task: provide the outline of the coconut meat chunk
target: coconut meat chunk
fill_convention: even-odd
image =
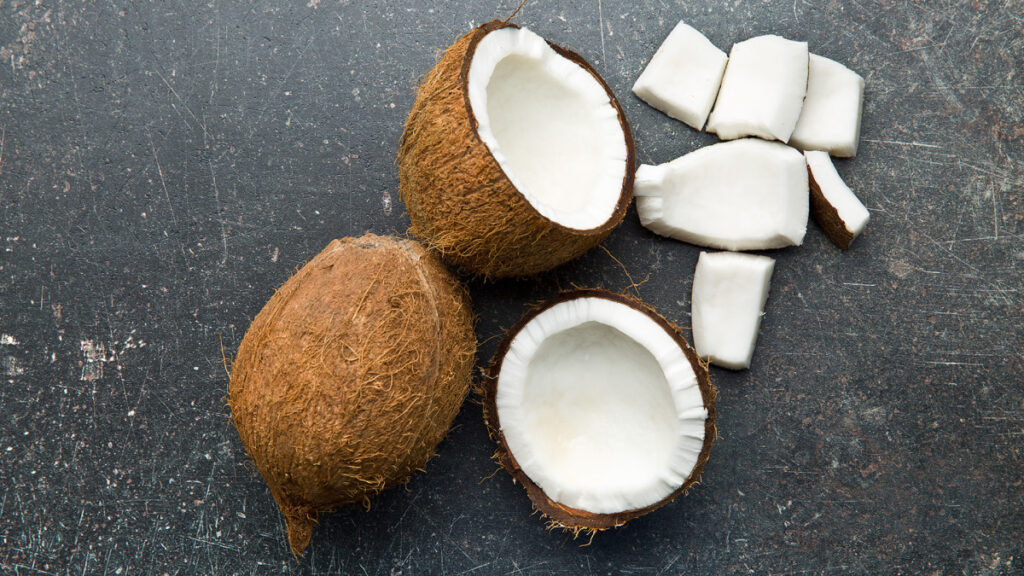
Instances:
[[[678,489],[694,470],[702,449],[708,415],[694,369],[684,351],[664,327],[644,313],[628,305],[601,297],[580,297],[559,302],[532,318],[512,339],[497,376],[496,410],[505,442],[520,469],[554,502],[591,513],[606,514],[638,509],[658,503]]]
[[[643,165],[637,170],[634,191],[641,223],[655,233],[702,246],[732,250],[755,250],[779,248],[802,243],[806,230],[808,214],[808,176],[802,153],[780,143],[754,139],[743,139],[706,146],[660,166]]]
[[[694,343],[698,355],[721,367],[738,370],[748,368],[755,348],[764,307],[768,295],[774,260],[770,257],[730,252],[711,253],[701,252],[693,279],[691,309]]]
[[[714,108],[708,120],[706,131],[716,133],[723,141],[749,136],[788,142],[800,115],[807,87],[808,67],[808,50],[806,42],[799,42],[772,35],[754,37],[733,45]]]
[[[623,190],[628,152],[624,128],[606,90],[591,73],[554,50],[543,38],[524,28],[508,27],[489,32],[476,46],[467,76],[469,103],[478,125],[477,132],[510,181],[541,215],[568,228],[586,230],[599,227],[612,217]]]
[[[650,105],[698,130],[702,129],[717,95],[727,60],[727,54],[715,46],[699,31],[680,21],[658,49],[632,88],[635,94]]]
[[[827,152],[821,151],[808,151],[804,153],[808,169],[811,195],[811,212],[815,220],[833,242],[843,249],[848,249],[850,244],[864,229],[870,217],[868,211],[842,179]]]
[[[793,146],[805,150],[824,150],[837,157],[853,157],[857,151],[862,113],[864,82],[862,77],[842,64],[814,54],[810,54],[807,92],[802,111],[789,142]]]

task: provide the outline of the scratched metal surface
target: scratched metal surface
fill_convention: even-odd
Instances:
[[[302,563],[288,556],[280,516],[238,441],[225,407],[226,374],[221,352],[233,354],[250,320],[278,285],[333,238],[365,232],[403,233],[409,224],[399,197],[393,157],[416,81],[457,34],[514,8],[512,2],[226,2],[85,2],[0,0],[0,574],[528,574],[849,573],[1024,574],[1024,228],[1024,4],[1010,1],[712,2],[528,1],[517,21],[584,54],[623,100],[643,162],[663,162],[714,140],[647,108],[628,89],[673,23],[684,18],[721,47],[763,32],[808,40],[812,50],[846,63],[867,79],[861,154],[838,168],[872,213],[870,226],[848,254],[835,249],[813,225],[803,247],[780,251],[754,367],[745,373],[716,370],[720,433],[702,484],[687,497],[586,545],[546,528],[505,472],[495,472],[478,402],[468,401],[436,458],[403,489],[383,494],[368,511],[353,507],[324,518]],[[532,303],[573,284],[621,290],[629,283],[615,256],[641,285],[638,293],[670,319],[688,326],[690,280],[699,249],[647,234],[632,213],[600,249],[552,273],[527,281],[472,285],[483,364],[497,346],[494,338]]]

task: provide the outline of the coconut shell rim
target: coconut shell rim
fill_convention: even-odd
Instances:
[[[624,174],[616,206],[610,215],[601,225],[586,229],[573,228],[544,216],[537,209],[512,182],[504,168],[494,156],[490,148],[481,138],[479,132],[479,123],[473,110],[469,95],[469,73],[477,45],[491,32],[510,27],[518,29],[521,27],[515,23],[495,19],[481,25],[474,29],[465,52],[459,74],[459,86],[475,143],[483,149],[486,157],[498,168],[509,187],[516,191],[528,206],[533,216],[556,227],[584,237],[596,236],[608,233],[617,227],[625,217],[632,199],[636,157],[635,144],[630,126],[624,110],[611,88],[597,71],[580,55],[573,51],[544,39],[547,44],[557,53],[583,69],[597,81],[609,98],[610,103],[615,110],[625,140],[627,151]]]
[[[584,530],[599,531],[620,526],[670,503],[700,481],[717,433],[715,400],[717,392],[711,380],[706,364],[702,362],[679,328],[665,318],[650,306],[639,299],[601,289],[582,288],[563,292],[528,311],[506,334],[490,362],[482,386],[484,419],[489,435],[498,445],[497,457],[501,465],[512,477],[514,481],[522,484],[535,508],[553,521],[554,526],[576,531]],[[665,330],[680,346],[695,372],[703,401],[708,413],[704,428],[705,432],[702,448],[697,461],[686,480],[673,492],[657,502],[641,508],[611,513],[596,513],[567,506],[554,501],[521,469],[508,447],[502,431],[496,405],[498,379],[503,361],[513,339],[535,317],[556,304],[582,297],[599,297],[623,304],[643,313]]]

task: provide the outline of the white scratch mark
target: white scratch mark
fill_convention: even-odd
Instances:
[[[994,187],[992,192],[993,214],[993,224],[994,228],[993,237],[994,240],[998,240],[999,236],[999,229],[998,206],[998,190]]]
[[[3,174],[2,166],[5,144],[6,127],[0,133],[0,174]]]
[[[200,127],[203,131],[204,137],[208,137],[207,129],[205,123],[199,120],[199,119],[185,103],[173,87],[160,72],[161,71],[155,69],[154,71],[163,82],[185,110],[186,110],[193,119]]]
[[[9,377],[15,377],[24,374],[24,369],[18,365],[17,361],[14,357],[6,356],[2,360],[2,364],[4,376]]]
[[[392,212],[392,199],[390,194],[386,189],[383,193],[382,198],[383,211],[386,216],[390,216]]]
[[[675,556],[667,565],[658,572],[658,576],[665,573],[678,561],[682,554],[680,553]]]
[[[942,148],[942,146],[938,145],[913,141],[912,142],[892,140],[881,140],[861,139],[862,142],[866,142],[880,144],[886,144],[906,146],[914,146],[928,148]]]
[[[101,379],[104,373],[104,364],[110,360],[107,354],[107,347],[102,343],[96,343],[91,340],[88,339],[80,341],[80,349],[84,358],[80,380],[85,381],[95,381]]]
[[[227,235],[226,229],[223,217],[219,191],[217,184],[216,177],[212,163],[212,159],[208,157],[208,167],[210,172],[214,196],[218,219],[220,223],[221,235],[223,254],[221,261],[222,265],[226,264],[228,258]]]
[[[458,573],[457,576],[461,576],[467,574],[469,574],[487,566],[491,565],[491,562],[487,562],[489,563],[482,564],[473,568],[469,569],[463,571]]]
[[[599,20],[599,30],[601,43],[602,55],[602,59],[601,63],[603,66],[606,62],[606,57],[605,44],[604,31],[603,10],[601,0],[598,0]]]
[[[179,224],[169,194],[162,169],[153,140],[151,135],[149,135],[151,145],[151,149],[153,154],[159,177],[165,197],[168,203],[172,216],[172,218],[176,226]]]

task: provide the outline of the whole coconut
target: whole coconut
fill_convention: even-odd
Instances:
[[[412,472],[423,467],[445,435],[469,388],[476,346],[471,310],[466,291],[437,258],[414,241],[370,235],[333,241],[277,291],[254,320],[243,339],[232,368],[229,386],[231,414],[243,443],[286,519],[290,549],[298,557],[308,544],[318,515],[349,502],[365,503],[383,489],[405,482]]]

